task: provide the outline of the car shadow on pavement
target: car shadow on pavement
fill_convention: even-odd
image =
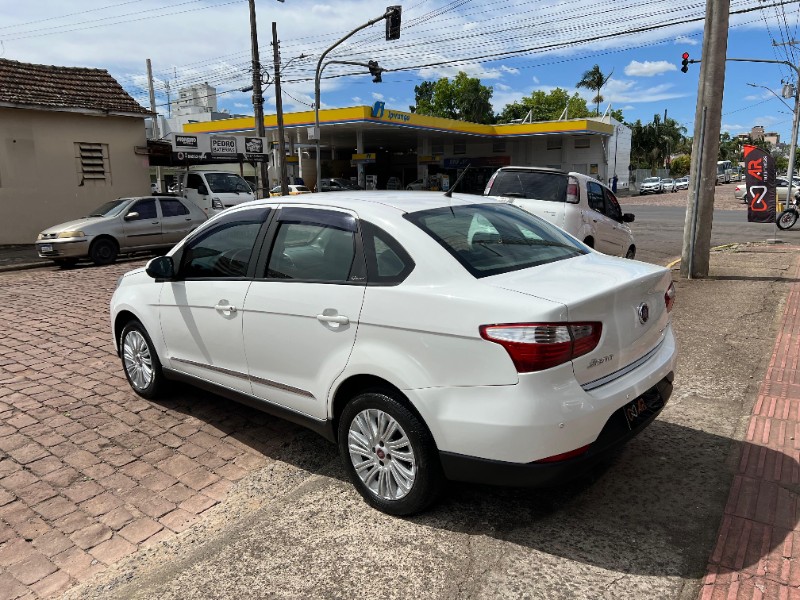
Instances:
[[[548,489],[505,488],[450,482],[441,501],[424,514],[405,519],[423,529],[434,528],[472,536],[486,536],[502,543],[620,573],[698,578],[704,576],[723,516],[751,521],[753,532],[742,567],[755,569],[761,559],[782,546],[786,534],[795,527],[798,489],[786,489],[773,480],[778,471],[800,473],[800,465],[792,456],[772,449],[658,419],[594,471],[574,481]],[[210,424],[272,460],[280,460],[305,471],[350,484],[339,462],[335,446],[304,428],[188,386],[177,385],[172,400],[158,402],[162,407],[192,415]],[[735,568],[738,552],[723,552],[718,562],[721,569]],[[739,478],[742,491],[738,501],[726,507],[733,477]],[[766,534],[765,514],[779,514],[779,525]],[[365,504],[363,511],[351,516],[355,519],[375,517]],[[730,539],[735,548],[739,539]]]

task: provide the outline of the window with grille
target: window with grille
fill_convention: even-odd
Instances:
[[[108,144],[97,143],[75,142],[77,172],[79,185],[84,185],[89,182],[106,182],[110,183],[110,168],[108,150]]]

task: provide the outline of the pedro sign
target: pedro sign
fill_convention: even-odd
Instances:
[[[751,145],[744,145],[744,159],[746,171],[746,184],[748,208],[748,222],[774,223],[776,215],[776,179],[774,158],[762,149]]]

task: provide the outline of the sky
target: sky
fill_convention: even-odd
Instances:
[[[680,72],[682,52],[701,59],[705,3],[687,0],[391,0],[402,7],[401,39],[386,42],[383,20],[359,32],[331,51],[325,60],[360,62],[377,61],[385,70],[382,83],[373,83],[365,67],[330,63],[323,71],[321,107],[368,105],[384,100],[387,109],[408,111],[414,103],[414,87],[423,81],[451,77],[462,70],[493,89],[492,102],[496,112],[536,90],[549,91],[556,87],[578,92],[591,103],[592,92],[575,88],[583,73],[597,64],[610,78],[603,90],[602,108],[622,109],[625,121],[652,122],[654,114],[667,115],[693,132],[700,64],[690,65],[688,74]],[[146,58],[152,61],[158,111],[163,114],[182,86],[207,82],[217,88],[219,108],[235,114],[253,114],[251,94],[240,89],[253,83],[248,0],[38,0],[26,2],[0,0],[0,58],[32,63],[107,69],[141,105],[148,107]],[[322,52],[355,29],[382,15],[389,4],[365,0],[255,0],[260,60],[267,73],[272,74],[272,22],[277,23],[282,69],[283,106],[286,113],[312,108],[315,68]],[[781,135],[781,141],[790,142],[792,113],[780,98],[782,82],[795,82],[795,70],[783,64],[727,62],[721,129],[735,136],[758,124]],[[728,57],[800,62],[800,48],[785,43],[800,38],[800,0],[731,0],[731,18],[728,42]],[[265,87],[265,114],[275,112],[274,86]]]

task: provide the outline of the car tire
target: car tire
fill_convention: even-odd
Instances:
[[[165,385],[165,380],[162,370],[161,364],[152,342],[143,325],[135,320],[128,323],[123,329],[119,337],[120,356],[126,377],[133,390],[140,396],[147,399],[152,399],[157,397]]]
[[[388,392],[370,391],[356,396],[345,407],[339,420],[338,443],[345,470],[354,486],[370,506],[387,514],[402,516],[418,513],[430,506],[440,495],[444,486],[444,478],[436,446],[428,429],[416,415]]]
[[[794,226],[798,219],[798,214],[794,209],[789,209],[781,212],[776,222],[777,227],[781,230],[787,230]]]
[[[627,259],[635,259],[636,251],[635,245],[631,245],[628,249],[625,255],[626,260]]]
[[[101,238],[93,242],[90,248],[89,254],[90,258],[94,264],[100,266],[113,264],[116,260],[118,253],[118,247],[115,241],[107,238]]]

